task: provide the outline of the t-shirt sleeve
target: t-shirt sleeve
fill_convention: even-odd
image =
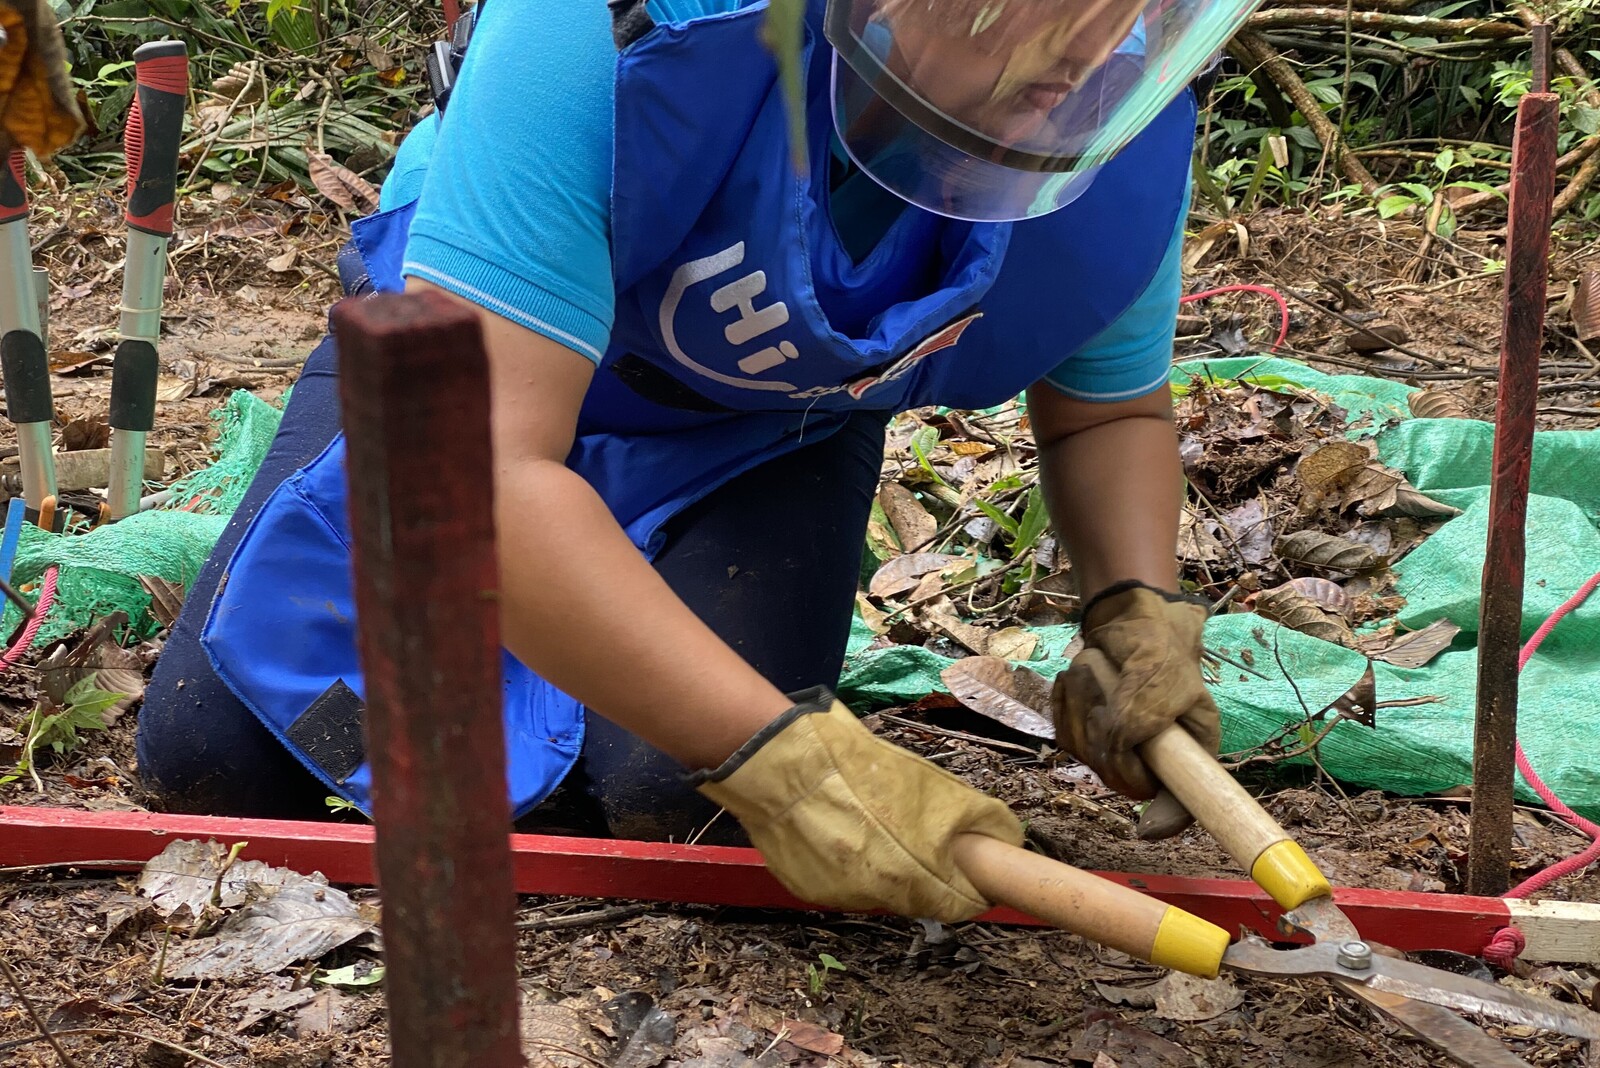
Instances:
[[[608,9],[601,3],[570,4],[567,0],[510,0],[486,5],[435,140],[410,232],[402,273],[426,280],[569,347],[598,363],[607,345],[614,314],[610,243],[610,201],[615,53]]]
[[[1165,386],[1168,380],[1177,312],[1181,293],[1181,265],[1185,211],[1181,211],[1162,260],[1148,286],[1132,305],[1080,350],[1045,376],[1044,380],[1069,397],[1086,401],[1113,402],[1141,397]]]

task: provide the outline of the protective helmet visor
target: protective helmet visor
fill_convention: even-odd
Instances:
[[[825,34],[834,48],[833,118],[842,142],[854,161],[882,185],[911,202],[940,214],[981,221],[1004,221],[1044,214],[1064,206],[1082,192],[1093,173],[1157,116],[1212,59],[1260,0],[828,0]]]

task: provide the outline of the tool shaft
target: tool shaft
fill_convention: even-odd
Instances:
[[[41,324],[41,308],[34,271],[27,224],[29,209],[25,179],[26,156],[22,149],[14,149],[0,169],[0,336],[3,340],[5,390],[8,415],[16,426],[26,506],[37,513],[56,492],[52,453],[53,402]]]
[[[153,429],[159,364],[157,352],[169,238],[172,234],[178,159],[188,78],[186,46],[181,41],[155,41],[135,51],[136,91],[123,137],[127,162],[126,249],[119,328],[122,338],[115,355],[111,396],[112,455],[108,490],[111,519],[117,520],[137,512],[143,487],[143,460],[147,433]]]
[[[128,233],[119,324],[119,332],[123,338],[147,341],[153,345],[158,344],[166,265],[167,238],[131,228]]]
[[[1205,976],[1214,975],[1229,937],[1222,929],[1144,894],[1093,874],[982,835],[963,834],[956,837],[955,856],[958,867],[989,901],[1003,904],[1137,958]]]

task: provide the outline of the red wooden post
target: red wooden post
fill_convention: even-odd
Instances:
[[[1511,859],[1518,674],[1525,558],[1525,526],[1542,341],[1559,112],[1557,95],[1529,92],[1519,103],[1514,139],[1507,243],[1502,342],[1486,559],[1483,572],[1478,649],[1479,655],[1468,888],[1475,895],[1498,896],[1508,889]]]
[[[509,814],[501,707],[501,669],[492,499],[488,369],[476,316],[439,293],[346,300],[331,317],[339,351],[356,600],[365,683],[367,752],[371,763],[378,877],[382,895],[392,1062],[395,1068],[521,1068]]]

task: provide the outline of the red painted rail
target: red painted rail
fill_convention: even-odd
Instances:
[[[208,838],[230,843],[247,840],[244,857],[303,871],[322,871],[333,883],[363,885],[373,883],[372,828],[365,825],[234,819],[141,813],[107,813],[31,807],[0,807],[0,866],[63,864],[110,870],[135,869],[176,838]],[[772,878],[753,849],[511,834],[514,880],[518,893],[627,899],[777,909],[807,909]],[[1341,888],[1335,898],[1366,937],[1402,949],[1443,949],[1478,954],[1494,931],[1511,921],[1503,899]],[[1102,872],[1106,877],[1136,888],[1232,930],[1244,928],[1273,936],[1280,911],[1254,884],[1245,881]],[[1036,920],[1008,910],[995,910],[982,918],[990,922],[1038,925]]]

